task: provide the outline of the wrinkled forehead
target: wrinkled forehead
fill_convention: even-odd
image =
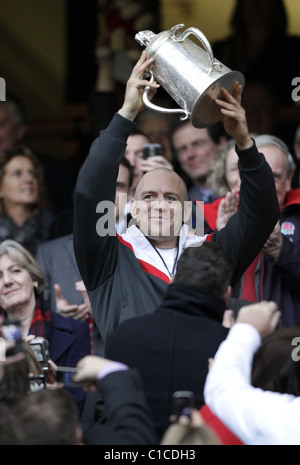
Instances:
[[[7,252],[0,255],[0,272],[4,271],[3,270],[11,268],[15,266],[23,266],[19,263],[21,262],[15,257],[14,258],[14,254],[9,251],[8,250]]]
[[[283,171],[287,171],[287,157],[285,153],[277,147],[273,145],[263,145],[265,146],[260,146],[258,147],[259,151],[263,153],[267,162],[270,166],[273,172],[276,171],[282,172]]]
[[[187,192],[185,183],[179,175],[173,171],[169,169],[165,168],[158,168],[150,171],[143,176],[139,182],[136,189],[135,196],[136,199],[140,199],[144,192],[152,192],[171,193],[176,194],[181,201],[187,200]]]

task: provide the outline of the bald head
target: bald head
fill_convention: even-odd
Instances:
[[[145,174],[136,187],[135,198],[131,203],[131,214],[142,232],[156,246],[162,248],[171,248],[176,246],[178,237],[183,224],[189,219],[191,211],[190,202],[187,202],[187,191],[185,183],[179,175],[172,170],[165,168],[155,168]]]
[[[169,194],[171,193],[176,194],[178,200],[183,202],[188,200],[188,195],[186,185],[182,178],[178,174],[172,170],[167,168],[162,167],[160,168],[156,168],[144,174],[139,182],[136,187],[135,194],[135,200],[141,200],[144,192],[150,192],[155,190],[159,187],[161,188],[168,187],[167,191],[170,190]]]

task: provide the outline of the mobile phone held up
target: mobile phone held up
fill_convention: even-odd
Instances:
[[[78,382],[74,381],[74,376],[78,371],[79,370],[75,367],[68,367],[58,366],[56,370],[56,380],[57,382],[62,384],[67,387],[71,387],[82,388],[90,385],[90,382],[86,381]]]
[[[156,156],[160,156],[163,154],[162,147],[160,144],[154,143],[148,143],[150,144],[145,144],[143,147],[143,153],[142,158],[145,160],[149,158],[150,157]]]
[[[57,367],[56,374],[56,382],[61,383],[65,386],[70,387],[80,387],[80,384],[75,382],[72,377],[78,372],[77,368],[73,367],[63,367],[59,366],[61,367]]]
[[[173,393],[173,411],[176,416],[177,416],[177,420],[181,415],[186,416],[190,418],[191,412],[192,409],[195,408],[195,397],[193,392],[189,391],[177,391]]]

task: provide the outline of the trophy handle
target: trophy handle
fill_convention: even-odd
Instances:
[[[170,36],[174,42],[181,42],[185,40],[188,36],[192,34],[197,37],[205,49],[208,55],[211,62],[212,67],[216,65],[216,63],[211,46],[205,35],[198,29],[194,27],[191,27],[187,29],[182,33],[178,33],[178,29],[183,27],[185,25],[183,24],[179,24],[170,29]]]
[[[189,118],[189,114],[188,111],[180,108],[174,109],[165,108],[154,104],[150,101],[148,97],[150,89],[150,86],[146,86],[143,93],[143,101],[145,105],[146,106],[150,109],[154,110],[155,111],[167,114],[176,114],[181,113],[182,115],[179,120],[185,120]],[[151,75],[150,82],[154,82],[154,75],[151,69],[147,69],[147,73],[148,71]]]

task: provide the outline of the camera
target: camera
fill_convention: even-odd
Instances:
[[[193,392],[189,391],[177,391],[173,393],[173,409],[174,413],[177,417],[177,418],[183,415],[188,417],[190,418],[191,409],[195,408],[195,397]]]
[[[163,154],[162,147],[160,144],[154,143],[148,143],[150,144],[145,144],[143,147],[143,153],[142,158],[145,160],[150,157],[155,156],[160,156]]]
[[[42,370],[44,371],[49,369],[49,361],[50,357],[49,352],[49,344],[47,339],[43,337],[37,337],[32,340],[31,340],[29,344],[35,355],[37,359],[40,364]]]
[[[5,319],[1,327],[1,337],[8,343],[13,343],[11,348],[7,349],[6,354],[7,356],[11,356],[21,352],[23,352],[23,346],[22,337],[21,324],[20,320],[15,319],[13,320]]]

